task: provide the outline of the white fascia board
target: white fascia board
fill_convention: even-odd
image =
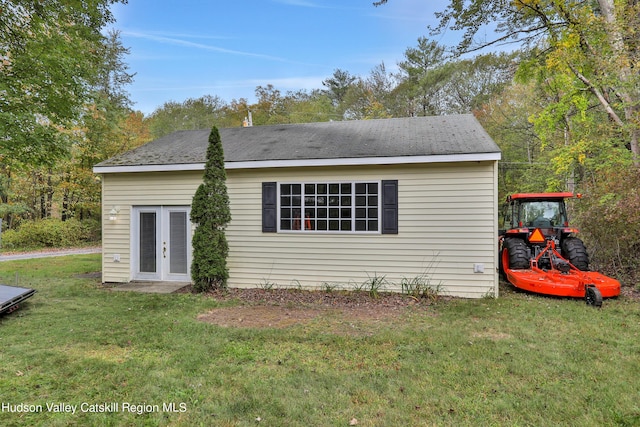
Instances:
[[[431,163],[473,162],[484,161],[497,161],[501,159],[501,152],[493,152],[491,153],[459,154],[445,155],[419,156],[379,157],[347,158],[290,160],[277,160],[230,162],[225,163],[225,169],[246,169],[269,168],[304,167],[337,166],[380,165],[387,165]],[[187,164],[147,165],[117,166],[105,166],[93,168],[94,173],[101,174],[112,173],[189,171],[204,170],[205,163]]]
[[[450,155],[418,156],[380,157],[346,158],[324,159],[288,160],[257,161],[237,162],[228,162],[224,165],[226,169],[277,168],[286,167],[350,166],[367,165],[388,165],[407,164],[430,163],[464,162],[479,161],[491,161],[500,160],[502,154],[498,152],[496,153],[462,154]]]
[[[95,166],[92,171],[97,174],[118,173],[150,172],[186,171],[193,171],[204,170],[205,166],[205,163],[192,163],[188,164],[175,164],[153,165],[133,165],[111,166]]]

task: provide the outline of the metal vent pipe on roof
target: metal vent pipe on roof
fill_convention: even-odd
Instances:
[[[251,111],[248,111],[248,117],[245,117],[244,121],[243,119],[243,127],[251,127],[253,126],[252,119],[252,115]]]

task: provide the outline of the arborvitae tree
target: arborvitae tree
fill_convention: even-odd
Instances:
[[[226,176],[222,143],[218,129],[213,127],[210,134],[203,182],[198,188],[193,198],[191,214],[191,221],[197,225],[192,241],[193,249],[193,259],[191,267],[191,275],[195,290],[205,292],[213,288],[224,289],[227,285],[228,271],[226,263],[228,248],[225,233],[226,226],[231,219],[226,183]]]

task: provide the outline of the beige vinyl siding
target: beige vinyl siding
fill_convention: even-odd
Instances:
[[[366,286],[373,277],[384,277],[389,284],[387,290],[400,290],[400,281],[429,273],[433,285],[440,285],[450,295],[477,297],[497,293],[496,254],[496,213],[495,162],[449,164],[271,169],[267,170],[233,170],[228,173],[228,186],[231,197],[232,221],[226,232],[230,248],[229,261],[230,275],[229,286],[236,287],[274,286],[279,287],[322,287],[326,285],[348,288]],[[283,182],[322,182],[377,181],[397,178],[399,194],[399,235],[318,232],[298,233],[294,232],[261,233],[261,183],[270,181]],[[473,265],[484,264],[484,273],[473,273]]]
[[[389,284],[386,290],[398,290],[402,279],[428,274],[432,284],[438,285],[449,295],[472,297],[497,294],[497,187],[496,161],[482,162],[388,166],[323,167],[255,169],[234,169],[226,171],[232,218],[227,230],[229,249],[229,286],[251,288],[262,286],[319,288],[328,285],[344,288],[365,287],[373,277],[384,277]],[[385,179],[398,179],[398,219],[399,235],[325,232],[297,232],[262,233],[262,182],[332,182],[379,181]],[[160,172],[103,174],[103,282],[126,282],[131,280],[130,239],[130,214],[132,206],[190,205],[194,193],[201,181],[202,172]],[[115,224],[108,220],[108,213],[115,205],[121,209]],[[473,273],[473,264],[484,264],[484,273]],[[120,254],[120,262],[113,262],[113,254]]]
[[[189,172],[133,173],[102,174],[103,191],[102,198],[103,220],[102,282],[129,282],[131,278],[131,211],[134,206],[186,206],[191,205],[193,195],[202,179],[202,171]],[[109,220],[109,213],[114,206],[120,210],[114,223]],[[120,262],[115,262],[113,257],[117,254],[120,258]]]

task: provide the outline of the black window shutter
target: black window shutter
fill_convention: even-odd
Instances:
[[[262,182],[262,232],[277,232],[277,182]]]
[[[382,234],[398,234],[398,180],[382,180]]]

